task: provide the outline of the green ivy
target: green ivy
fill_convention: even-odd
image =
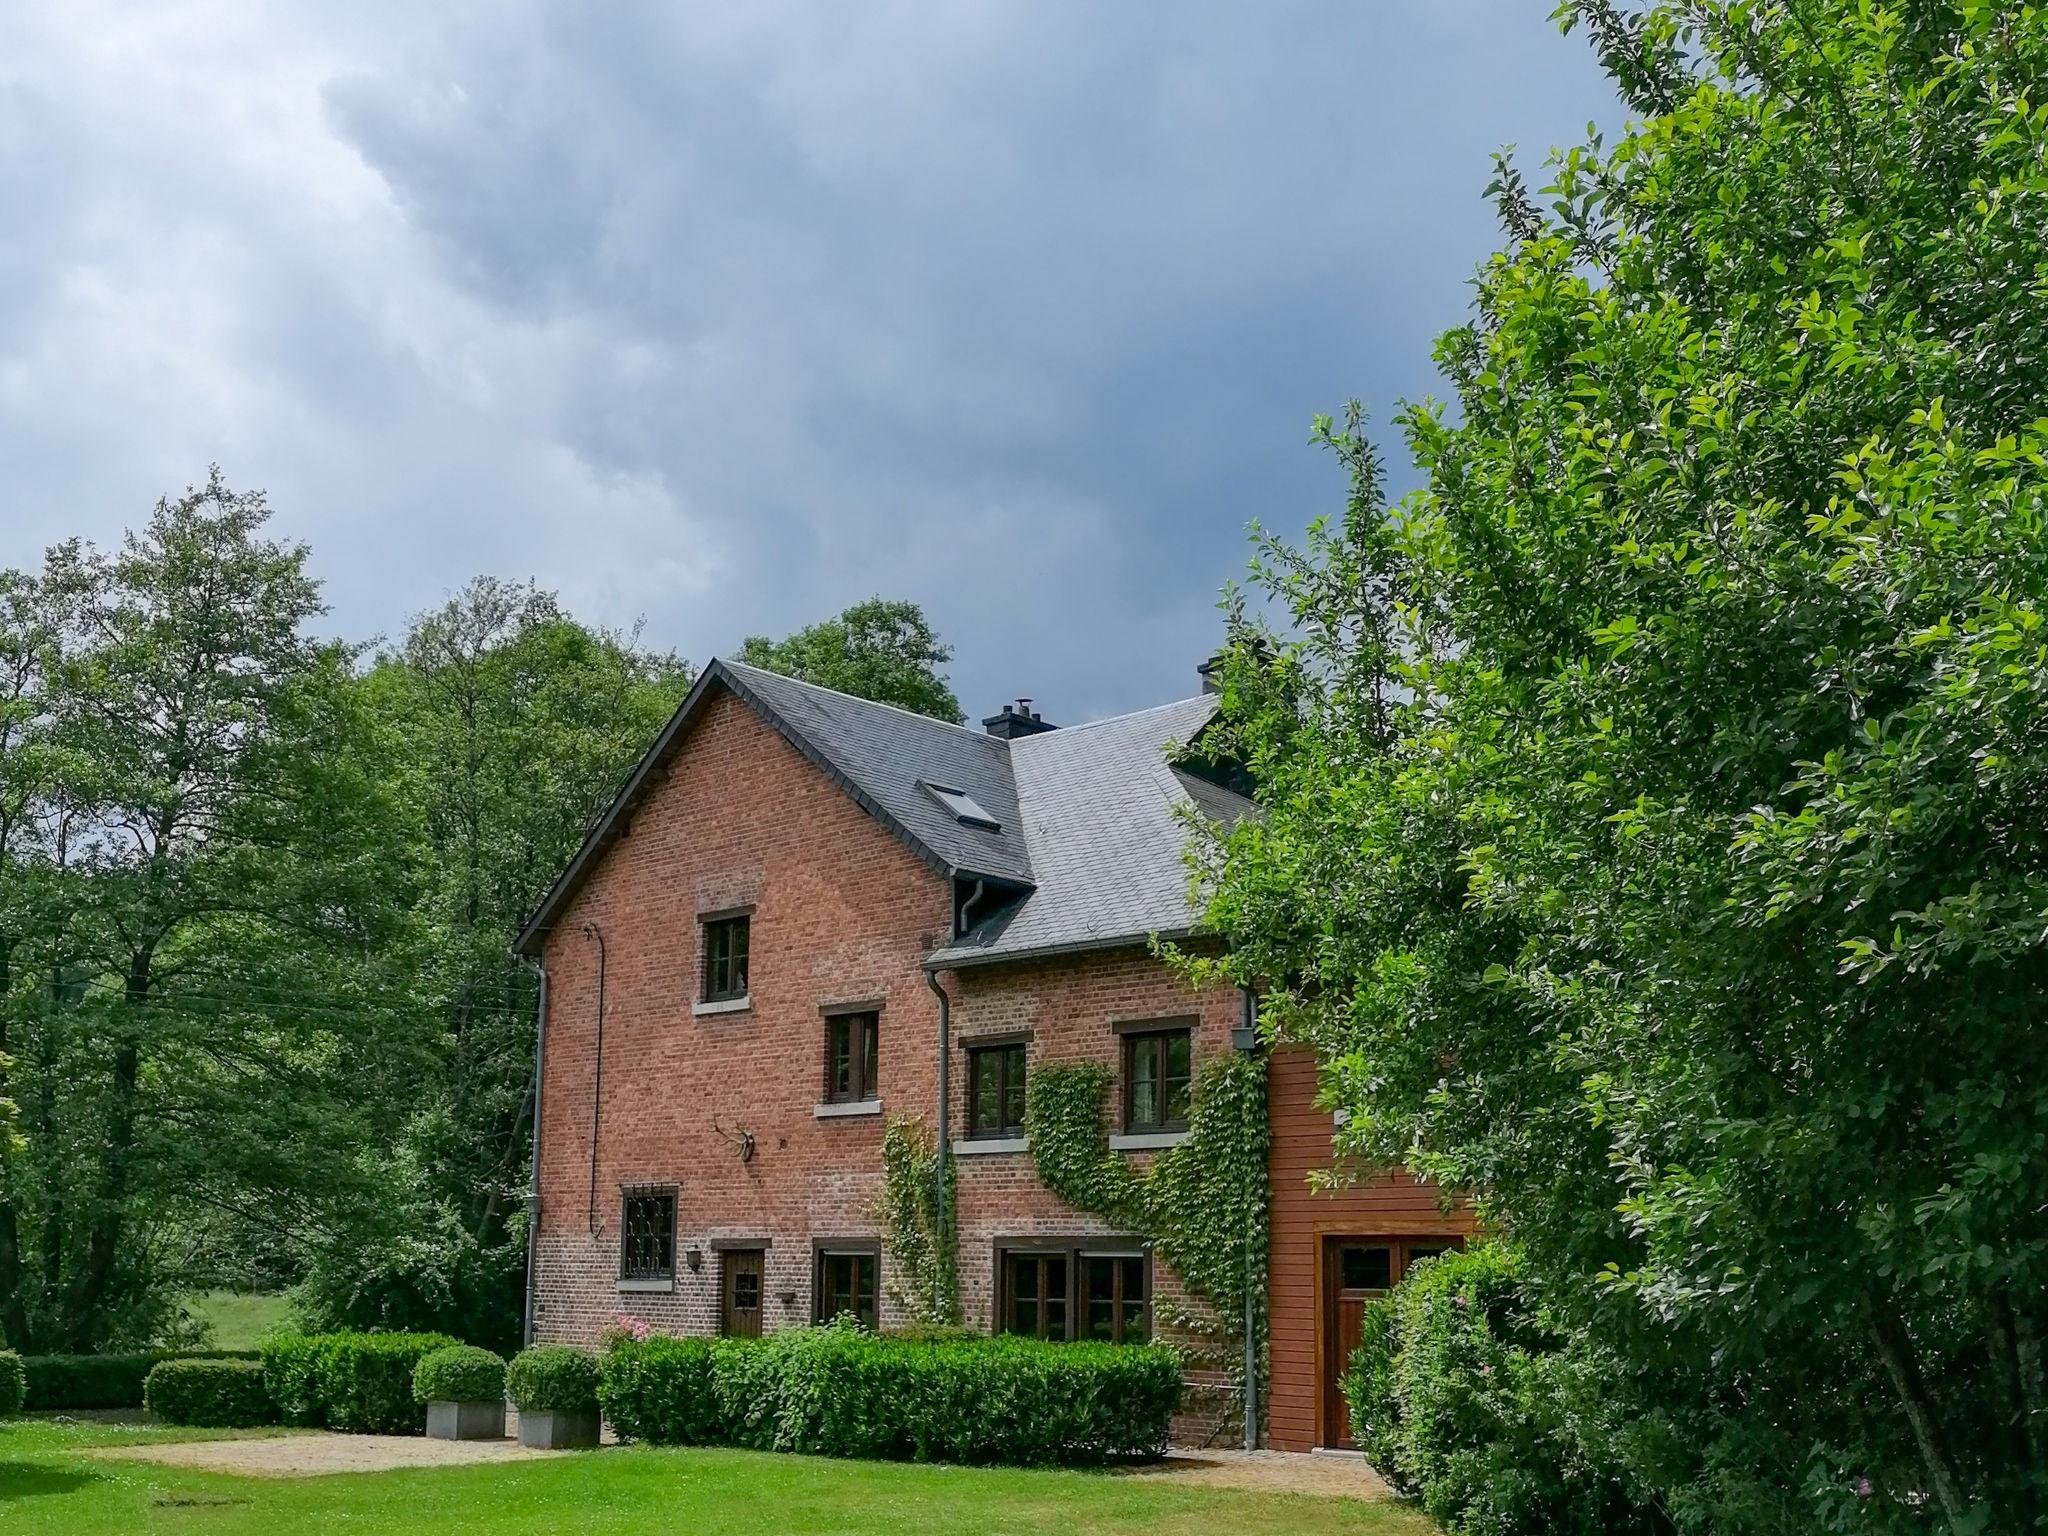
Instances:
[[[1183,1330],[1215,1341],[1204,1362],[1219,1365],[1240,1388],[1243,1372],[1240,1326],[1248,1296],[1255,1302],[1260,1358],[1264,1360],[1266,1327],[1263,1280],[1267,1261],[1269,1193],[1265,1062],[1257,1056],[1235,1053],[1208,1063],[1197,1076],[1187,1140],[1160,1153],[1142,1175],[1109,1146],[1104,1104],[1113,1073],[1105,1065],[1089,1062],[1047,1064],[1033,1069],[1027,1097],[1026,1126],[1036,1173],[1046,1188],[1071,1205],[1152,1236],[1157,1253],[1216,1314],[1212,1319],[1178,1314],[1167,1319]]]
[[[872,1210],[900,1274],[890,1292],[916,1322],[940,1326],[958,1323],[959,1311],[953,1180],[950,1165],[942,1162],[936,1140],[920,1119],[893,1116],[885,1127],[882,1148],[883,1187]]]

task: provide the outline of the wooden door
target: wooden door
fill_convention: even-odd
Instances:
[[[756,1249],[729,1249],[721,1254],[721,1332],[729,1337],[759,1338],[762,1330],[763,1251]]]
[[[1385,1239],[1327,1238],[1324,1257],[1325,1309],[1322,1332],[1325,1343],[1323,1370],[1325,1444],[1337,1448],[1356,1448],[1341,1383],[1345,1367],[1361,1341],[1363,1312],[1366,1302],[1389,1291],[1394,1281],[1400,1245]]]

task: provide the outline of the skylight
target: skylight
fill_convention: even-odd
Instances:
[[[962,790],[924,781],[922,786],[962,824],[993,830],[1000,830],[1000,822],[976,802],[972,797]]]

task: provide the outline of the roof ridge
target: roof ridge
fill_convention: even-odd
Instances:
[[[978,740],[999,740],[958,722],[949,721],[885,701],[872,699],[815,683],[809,680],[732,659],[714,655],[707,667],[714,664],[796,685],[803,688],[901,714],[924,723],[946,727]]]
[[[1034,733],[1011,742],[1012,747],[1022,744],[1044,741],[1056,736],[1067,736],[1101,727],[1124,723],[1149,714],[1181,708],[1211,696],[1203,694],[1197,694],[1140,709],[1081,723],[1076,725],[1059,727],[1052,731]]]

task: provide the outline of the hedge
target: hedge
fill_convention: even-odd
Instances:
[[[491,1351],[467,1345],[454,1345],[423,1355],[414,1371],[413,1394],[421,1402],[491,1403],[502,1401],[505,1395],[506,1365],[502,1358]]]
[[[264,1384],[262,1364],[248,1359],[174,1359],[158,1363],[145,1379],[144,1404],[150,1412],[171,1424],[208,1427],[245,1427],[279,1423],[279,1412]]]
[[[144,1386],[149,1373],[160,1362],[176,1359],[256,1359],[255,1351],[200,1350],[194,1351],[163,1350],[92,1355],[51,1355],[22,1357],[26,1388],[25,1406],[32,1411],[115,1409],[141,1408],[144,1404]]]
[[[0,1350],[0,1418],[5,1418],[21,1411],[26,1397],[26,1379],[22,1358],[14,1351]]]
[[[719,1444],[844,1457],[1011,1465],[1079,1465],[1154,1458],[1162,1453],[1181,1388],[1181,1360],[1167,1348],[995,1338],[924,1341],[884,1338],[841,1325],[780,1332],[765,1340],[622,1339],[605,1359],[603,1393],[607,1414],[620,1436],[668,1444]]]
[[[418,1434],[425,1430],[426,1408],[413,1394],[414,1371],[422,1357],[460,1342],[446,1335],[430,1333],[345,1333],[287,1336],[269,1341],[261,1351],[265,1381],[285,1423],[318,1426],[359,1433]]]
[[[1397,1490],[1414,1495],[1451,1536],[1601,1536],[1611,1531],[1657,1528],[1616,1477],[1589,1462],[1581,1437],[1574,1433],[1572,1395],[1555,1342],[1520,1285],[1515,1257],[1500,1245],[1485,1245],[1466,1253],[1450,1253],[1414,1269],[1391,1294],[1366,1305],[1361,1339],[1342,1381],[1355,1438],[1375,1466]]]
[[[509,1396],[520,1412],[592,1413],[599,1409],[600,1365],[591,1355],[567,1345],[539,1345],[521,1351],[507,1366],[506,1385]]]

